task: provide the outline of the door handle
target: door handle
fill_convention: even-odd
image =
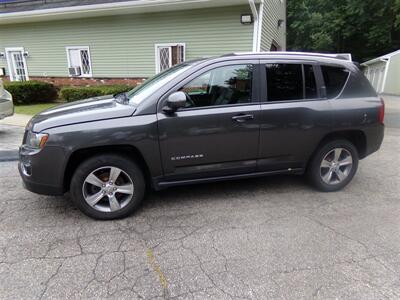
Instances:
[[[254,119],[254,115],[250,114],[239,114],[241,115],[234,116],[233,115],[232,120],[237,122],[242,123],[248,120],[252,120]]]

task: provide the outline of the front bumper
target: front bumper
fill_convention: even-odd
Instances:
[[[20,160],[18,166],[19,171],[25,188],[30,191],[38,194],[49,195],[60,195],[64,194],[63,177],[63,164],[65,157],[63,148],[57,147],[46,147],[40,151],[24,146],[20,146],[19,155]]]

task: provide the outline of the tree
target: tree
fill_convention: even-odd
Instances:
[[[288,0],[288,50],[330,52],[341,53],[348,52],[352,53],[355,60],[362,62],[380,55],[400,49],[400,0]]]

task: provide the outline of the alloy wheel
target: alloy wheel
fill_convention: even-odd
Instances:
[[[82,190],[85,201],[92,207],[97,210],[103,212],[115,212],[127,206],[132,200],[134,193],[134,185],[133,181],[128,174],[119,168],[110,166],[102,167],[95,170],[88,175],[83,183]]]
[[[324,183],[331,185],[335,185],[340,183],[347,179],[352,170],[353,164],[353,159],[351,153],[347,150],[343,148],[335,148],[327,153],[323,159],[320,166],[320,175]]]

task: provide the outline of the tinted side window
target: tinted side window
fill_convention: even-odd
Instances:
[[[323,75],[327,92],[327,97],[329,98],[333,98],[337,97],[342,90],[346,82],[349,75],[349,71],[344,68],[327,66],[321,66],[321,68]]]
[[[266,68],[268,96],[268,101],[284,101],[308,99],[314,99],[318,98],[317,86],[313,67],[312,65],[290,64],[268,64]]]
[[[303,88],[302,67],[301,65],[291,64],[267,64],[266,69],[267,81],[268,97],[268,101],[275,101],[296,100],[303,99]]]
[[[181,88],[180,90],[186,93],[188,98],[186,107],[200,107],[222,105],[231,105],[251,102],[252,96],[252,87],[253,69],[252,65],[233,65],[231,66],[220,67],[207,72],[199,76]]]

